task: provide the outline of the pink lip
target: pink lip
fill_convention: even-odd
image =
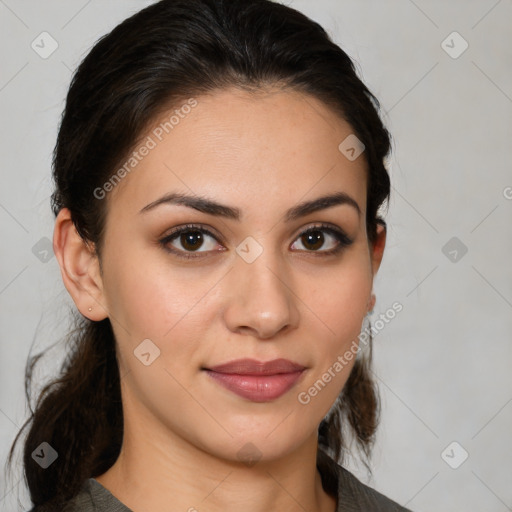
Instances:
[[[285,359],[278,359],[266,362],[262,362],[251,359],[241,359],[204,369],[207,374],[227,389],[244,398],[257,402],[266,402],[276,399],[284,394],[296,384],[303,374],[305,367]]]

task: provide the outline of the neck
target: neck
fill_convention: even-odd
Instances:
[[[247,512],[267,512],[272,509],[287,512],[309,511],[334,512],[336,508],[336,499],[325,492],[316,466],[317,448],[317,437],[316,432],[294,451],[278,459],[267,460],[261,459],[254,463],[221,459],[200,449],[183,438],[167,430],[155,435],[155,426],[145,421],[130,422],[125,418],[123,443],[119,457],[113,466],[95,479],[134,512],[141,512],[147,510],[158,511],[177,510],[193,512],[204,510],[211,512],[227,512],[243,510]]]

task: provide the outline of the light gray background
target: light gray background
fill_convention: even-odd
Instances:
[[[512,1],[340,0],[296,0],[288,3],[320,22],[357,63],[363,79],[382,102],[384,119],[395,139],[391,163],[392,197],[387,218],[389,230],[385,256],[375,286],[377,297],[374,320],[397,300],[404,309],[375,338],[375,369],[378,374],[384,409],[374,456],[372,486],[416,511],[512,511],[512,444],[510,435],[512,420],[511,340],[512,322],[511,222],[512,218]],[[3,463],[12,440],[27,415],[23,390],[24,365],[32,343],[34,353],[57,341],[66,331],[68,309],[72,304],[62,283],[55,257],[45,263],[45,246],[53,235],[53,218],[49,207],[51,153],[71,73],[95,40],[132,13],[151,2],[130,0],[91,1],[81,0],[0,0],[0,57],[1,154],[0,222],[3,236],[0,266],[0,459]],[[0,479],[0,510],[26,510],[30,504],[19,470],[12,480]],[[60,46],[51,56],[43,60],[30,46],[43,30],[49,32]],[[56,371],[63,357],[62,345],[56,346],[37,373],[41,379]],[[455,30],[470,46],[457,58],[450,57],[464,48],[458,36],[447,38]],[[367,482],[363,468],[351,462],[350,468]],[[462,459],[463,449],[470,455],[464,463],[452,470]],[[453,236],[457,245],[441,250]],[[444,451],[455,440],[457,445]]]

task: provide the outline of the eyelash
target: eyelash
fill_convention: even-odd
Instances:
[[[183,259],[188,259],[203,258],[209,251],[193,252],[186,252],[169,248],[168,244],[182,234],[192,231],[196,231],[209,236],[218,241],[216,236],[209,230],[201,225],[187,224],[176,228],[163,238],[159,240],[159,244],[167,251]],[[328,224],[320,223],[320,224],[312,226],[301,232],[296,238],[296,240],[302,236],[311,232],[322,231],[326,232],[335,238],[339,244],[336,248],[324,251],[303,251],[319,256],[329,256],[334,255],[340,252],[345,248],[354,243],[343,231]]]

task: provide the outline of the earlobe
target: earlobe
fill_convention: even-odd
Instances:
[[[100,321],[109,316],[103,291],[103,283],[99,266],[99,260],[93,248],[80,237],[71,218],[69,208],[62,208],[58,214],[55,223],[53,239],[53,249],[60,266],[61,274],[64,284],[81,314],[94,321]]]

